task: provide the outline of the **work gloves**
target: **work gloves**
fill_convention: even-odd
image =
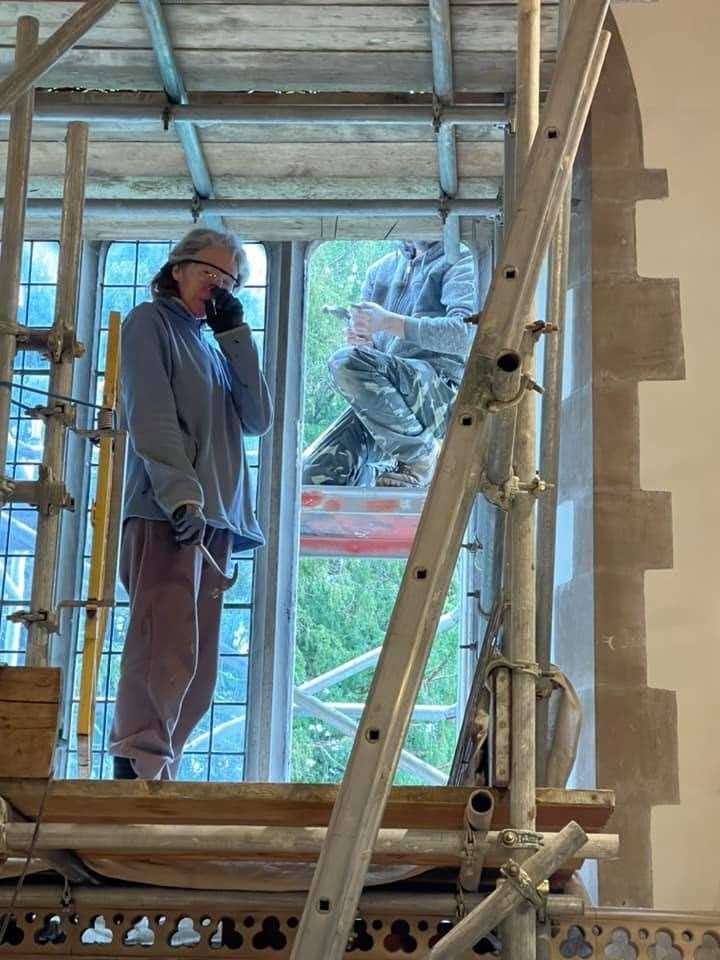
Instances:
[[[216,286],[212,291],[213,299],[206,302],[206,320],[215,335],[227,332],[238,327],[243,323],[244,316],[242,303],[228,291]]]
[[[183,504],[172,513],[171,522],[176,541],[182,546],[196,546],[202,543],[205,531],[206,521],[203,511],[197,504]]]

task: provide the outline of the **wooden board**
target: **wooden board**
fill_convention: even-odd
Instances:
[[[276,52],[221,50],[213,51],[211,58],[205,51],[179,50],[175,56],[189,90],[239,91],[246,90],[400,92],[432,90],[432,68],[430,52],[356,52],[280,51]],[[154,55],[150,50],[73,49],[42,77],[42,87],[77,87],[104,90],[159,90],[161,86]],[[486,54],[458,53],[455,58],[455,78],[457,92],[510,92],[515,86],[515,57],[513,52],[490,52]],[[10,72],[14,51],[8,46],[0,49],[0,75]],[[548,88],[553,58],[546,59],[542,71],[542,86]]]
[[[121,823],[161,823],[326,826],[338,789],[332,785],[220,783],[178,783],[155,781],[56,781],[51,785],[43,819],[49,822]],[[394,787],[382,821],[385,827],[400,827],[462,829],[464,808],[471,790],[462,788],[424,787]],[[558,830],[573,818],[589,832],[602,832],[614,808],[613,791],[569,791],[538,789],[538,830]],[[35,818],[42,794],[42,785],[31,780],[0,780],[0,795],[26,817]],[[499,828],[508,825],[507,793],[498,796],[494,826]]]
[[[217,50],[262,51],[294,50],[337,51],[427,51],[431,50],[428,4],[413,6],[390,3],[355,6],[328,4],[322,6],[230,3],[215,3],[210,16],[206,7],[190,2],[166,7],[165,16],[175,50],[205,50],[207,62],[211,62]],[[456,4],[451,11],[453,44],[456,52],[514,51],[516,45],[517,13],[513,6],[492,4],[469,6]],[[80,49],[152,49],[146,22],[138,4],[118,4],[77,42]],[[40,40],[45,39],[82,4],[61,0],[27,3],[5,1],[0,6],[0,45],[14,46],[17,15],[32,13],[40,21]],[[557,6],[542,8],[542,48],[549,51],[555,50],[557,33]]]
[[[279,178],[270,179],[262,178],[221,177],[215,179],[216,196],[226,199],[233,198],[255,200],[280,199],[334,200],[357,199],[419,199],[438,200],[437,180],[432,177],[418,178],[411,181],[404,181],[397,178],[382,178],[374,180],[355,178],[308,178],[286,182]],[[110,177],[89,180],[87,188],[87,198],[125,198],[148,199],[161,198],[187,201],[189,207],[192,195],[192,187],[188,176],[166,177],[148,175],[144,177]],[[498,195],[501,179],[482,178],[463,181],[459,197],[463,199],[495,199]],[[58,176],[31,177],[30,184],[30,196],[45,198],[60,198],[62,194],[62,178]],[[86,226],[93,230],[93,221],[88,220]],[[394,215],[388,206],[388,219]]]
[[[60,670],[52,668],[30,668],[0,667],[0,775],[9,775],[33,778],[47,778],[52,761],[59,716]]]
[[[360,144],[369,142],[404,145],[398,149],[405,150],[411,148],[411,143],[435,143],[436,136],[430,123],[425,126],[411,126],[380,124],[298,124],[293,123],[253,124],[221,124],[199,127],[198,132],[203,144],[222,143],[242,143],[260,146],[267,144],[341,143]],[[135,123],[115,126],[108,123],[90,124],[90,143],[99,145],[119,142],[167,143],[176,141],[176,133],[172,125],[169,131],[164,130],[160,119],[162,110],[158,107],[157,122],[139,124]],[[456,127],[456,141],[464,143],[500,143],[503,135],[499,127]],[[66,128],[61,124],[35,120],[33,124],[33,142],[65,142]],[[0,142],[8,139],[9,122],[0,120]]]
[[[271,178],[296,179],[336,177],[341,170],[346,178],[379,179],[385,177],[437,177],[437,149],[433,142],[405,141],[401,143],[322,143],[302,144],[274,143],[271,150],[251,142],[205,143],[205,154],[212,177]],[[91,142],[88,152],[88,178],[121,177],[131,171],[133,176],[153,175],[166,177],[186,174],[186,165],[181,146],[172,133],[162,144],[137,141],[120,151],[114,143]],[[503,147],[501,143],[459,143],[458,160],[460,178],[501,177],[503,172]],[[65,149],[63,142],[35,142],[31,151],[30,176],[61,175],[63,170]],[[3,141],[0,145],[0,167],[5,167],[7,144]]]
[[[225,218],[226,227],[245,240],[267,241],[339,239],[350,240],[402,239],[409,237],[432,240],[441,238],[442,230],[439,218],[366,219],[326,218],[300,218],[249,220]],[[170,221],[156,220],[140,223],[120,220],[86,221],[84,235],[86,239],[98,241],[129,240],[166,240],[175,241],[194,225],[189,214],[186,221]],[[25,234],[28,239],[41,240],[57,239],[59,235],[59,219],[52,221],[33,220],[27,221]],[[461,237],[466,242],[473,240],[473,227],[484,228],[487,221],[469,221],[463,217],[461,221]]]

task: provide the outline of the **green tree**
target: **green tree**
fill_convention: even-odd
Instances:
[[[397,248],[395,243],[379,241],[356,243],[345,241],[330,241],[322,244],[313,252],[308,269],[306,309],[304,445],[308,446],[344,409],[347,403],[333,390],[327,368],[328,357],[345,344],[344,328],[342,321],[322,312],[323,306],[347,306],[358,299],[368,267],[383,255]]]
[[[382,644],[405,565],[403,561],[347,558],[302,558],[298,576],[295,680],[298,684]],[[304,445],[311,443],[345,408],[345,401],[333,390],[327,371],[327,359],[345,343],[343,322],[321,312],[324,305],[345,306],[358,299],[367,268],[397,245],[383,241],[355,243],[335,241],[321,244],[312,255],[308,270],[305,361]],[[353,740],[324,722],[311,717],[296,715],[293,722],[292,779],[305,782],[335,782],[342,777]],[[453,704],[456,699],[458,631],[457,624],[436,638],[417,702],[425,704]],[[455,720],[436,722],[412,722],[405,746],[435,767],[448,772],[455,745]],[[322,701],[364,703],[372,677],[372,669],[367,669],[318,694]],[[446,605],[446,611],[458,607],[457,585],[454,580]],[[399,783],[420,782],[402,770],[395,780]]]

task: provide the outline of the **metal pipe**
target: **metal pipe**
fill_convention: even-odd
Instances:
[[[307,900],[305,892],[253,892],[222,890],[198,890],[152,886],[120,886],[104,885],[99,889],[86,886],[73,886],[73,905],[78,910],[180,910],[207,909],[209,904],[217,911],[300,911]],[[362,914],[394,913],[410,916],[418,914],[441,918],[454,918],[457,908],[457,898],[449,894],[426,892],[403,893],[390,891],[371,891],[363,893],[358,907]],[[63,895],[63,887],[58,885],[24,885],[16,899],[17,908],[55,910]],[[546,912],[554,918],[583,916],[584,903],[581,897],[562,895],[549,895]],[[0,909],[8,906],[15,891],[13,886],[0,889]],[[487,898],[466,892],[463,897],[466,907],[473,909]],[[18,859],[18,870],[25,862]]]
[[[11,74],[0,82],[0,113],[4,112],[38,80],[99,20],[114,6],[117,0],[89,0],[81,7],[37,48],[31,57],[27,58],[22,65],[17,65]]]
[[[544,342],[543,387],[539,474],[549,485],[538,503],[537,529],[536,616],[537,659],[542,671],[550,667],[554,597],[560,433],[564,344],[568,277],[572,184],[569,183],[562,201],[549,253],[546,319],[551,329]],[[537,727],[537,773],[540,783],[545,783],[548,754],[549,699],[544,699],[538,704]],[[562,45],[572,0],[560,0],[559,15],[559,50]]]
[[[378,105],[338,105],[326,104],[293,106],[282,104],[199,104],[173,103],[164,107],[145,103],[121,104],[110,102],[106,105],[78,103],[55,95],[38,95],[34,118],[45,123],[65,123],[82,120],[91,124],[123,125],[174,122],[198,126],[227,125],[271,125],[282,124],[305,125],[374,125],[429,126],[437,120],[441,128],[463,126],[502,126],[509,120],[509,112],[505,106],[484,106],[456,105],[443,107],[436,118],[431,106],[418,104]],[[8,111],[0,111],[0,120],[7,119]]]
[[[432,57],[433,90],[440,106],[451,105],[454,100],[453,56],[450,0],[429,0],[429,11]],[[437,129],[437,150],[439,181],[441,193],[444,197],[454,198],[458,190],[458,167],[455,131],[449,125]],[[460,225],[457,215],[449,214],[446,218],[443,229],[445,255],[452,264],[460,258]]]
[[[53,328],[61,344],[74,339],[79,277],[89,129],[86,124],[74,123],[68,126],[57,290]],[[52,506],[38,515],[35,555],[26,659],[27,666],[43,666],[48,664],[49,637],[54,628],[53,606],[60,523],[60,509]],[[48,405],[50,412],[46,418],[42,468],[44,478],[51,482],[61,478],[64,464],[65,440],[71,409],[65,401],[49,398]],[[69,396],[72,384],[74,349],[64,349],[53,358],[48,390],[54,395]]]
[[[512,459],[515,432],[516,408],[507,408],[496,413],[490,425],[490,439],[487,446],[485,473],[486,479],[493,488],[502,489],[514,473]],[[512,219],[515,204],[516,188],[515,166],[516,138],[513,128],[508,124],[505,130],[504,141],[504,164],[502,217],[506,234]],[[491,504],[496,501],[488,497]],[[496,392],[499,384],[494,384]],[[499,259],[502,251],[498,251]]]
[[[437,139],[439,181],[442,197],[450,200],[456,196],[459,187],[458,178],[458,165],[455,132],[454,127],[444,126],[438,130]],[[460,224],[458,215],[450,212],[446,218],[443,229],[445,255],[450,263],[456,263],[460,256]]]
[[[325,690],[358,673],[375,666],[380,655],[382,648],[376,647],[320,674],[297,685],[297,689],[308,694],[313,694]],[[441,634],[458,622],[458,612],[456,608],[442,615],[438,624],[437,632]]]
[[[511,952],[507,935],[512,926],[510,914],[517,925],[520,918],[528,918],[527,927],[532,923],[534,953],[536,914],[526,896],[537,895],[537,886],[550,876],[564,863],[575,854],[585,841],[585,833],[577,823],[571,822],[555,838],[525,861],[523,869],[511,861],[506,868],[506,880],[476,908],[456,925],[442,940],[425,955],[426,960],[448,960],[461,956],[505,919],[510,918],[503,926],[503,955],[514,960],[518,960],[519,955]],[[527,883],[526,892],[522,890],[521,884],[524,879]]]
[[[145,17],[164,89],[171,103],[180,104],[188,104],[188,94],[173,52],[172,43],[163,11],[158,0],[137,0]],[[176,124],[176,130],[185,158],[187,167],[196,193],[200,198],[207,199],[214,196],[214,187],[198,132],[193,124],[184,120],[178,120]],[[217,222],[212,226],[223,227],[222,222]]]
[[[8,326],[0,330],[0,380],[11,382],[18,341],[11,328],[16,324],[19,300],[19,289],[32,131],[34,92],[31,85],[26,93],[16,100],[11,112],[5,182],[6,206],[4,211],[0,247],[0,295],[4,315],[0,319]],[[17,71],[32,57],[37,45],[39,21],[31,17],[19,17],[16,30],[15,66]],[[4,474],[7,450],[11,401],[11,389],[0,385],[0,477]]]
[[[450,0],[430,0],[428,5],[430,22],[432,61],[433,90],[437,98],[442,102],[452,102],[454,95],[453,58],[451,30]]]
[[[324,690],[364,670],[375,666],[381,652],[382,647],[377,647],[298,685],[296,689],[308,694],[313,694]]]
[[[351,737],[356,735],[358,728],[358,721],[352,719],[334,709],[328,704],[295,688],[293,692],[293,698],[296,708],[301,711],[324,721],[341,732]],[[420,778],[423,782],[441,786],[446,785],[447,779],[443,773],[407,750],[402,750],[399,765],[404,770]]]
[[[457,709],[455,704],[443,705],[420,704],[415,706],[413,713],[413,721],[430,722],[436,722],[455,718]],[[354,719],[360,717],[364,708],[364,703],[348,702],[337,702],[321,701],[334,710]],[[447,784],[445,779],[443,785]]]
[[[478,789],[471,794],[466,806],[465,817],[467,822],[474,830],[487,832],[492,822],[494,812],[495,798],[492,792],[486,789]]]
[[[459,882],[464,889],[475,893],[479,887],[485,862],[486,852],[484,848],[487,842],[488,832],[492,822],[495,806],[495,798],[493,793],[486,789],[480,789],[473,792],[467,802],[464,817],[466,829],[466,856],[460,865]]]
[[[390,218],[397,217],[420,218],[438,216],[439,210],[437,202],[430,200],[266,200],[262,201],[246,200],[211,199],[203,202],[203,209],[219,216],[267,219],[288,217],[359,216],[370,218]],[[90,200],[85,204],[85,216],[89,219],[134,219],[145,220],[149,217],[189,220],[191,215],[189,203],[173,200]],[[449,209],[459,216],[492,218],[498,214],[500,204],[495,200],[450,200]],[[28,217],[55,218],[61,210],[58,200],[30,199],[27,206]]]
[[[610,0],[583,0],[569,26],[563,56],[558,60],[546,104],[545,121],[550,135],[536,139],[517,211],[509,230],[502,263],[497,270],[468,359],[441,454],[426,497],[417,532],[390,621],[377,670],[334,808],[291,956],[293,960],[341,960],[354,919],[369,860],[418,691],[478,485],[485,444],[493,360],[503,349],[519,349],[523,334],[521,314],[535,286],[570,167],[578,147],[607,46],[607,35],[601,31]]]
[[[524,492],[513,499],[510,514],[510,572],[511,576],[509,658],[514,663],[528,666],[512,671],[511,714],[511,768],[509,816],[511,826],[519,830],[534,831],[536,818],[535,749],[536,702],[536,678],[532,672],[536,659],[535,636],[534,496]],[[518,0],[518,41],[516,79],[516,176],[519,184],[524,180],[531,149],[539,123],[540,91],[541,0]],[[517,408],[513,453],[514,470],[521,482],[531,482],[535,474],[535,395],[527,392]],[[536,914],[527,904],[512,915],[504,926],[502,936],[505,952],[515,960],[536,960]],[[532,346],[525,355],[525,372],[531,377],[535,374]],[[521,324],[526,328],[534,322],[534,312],[531,301]],[[528,852],[522,852],[518,859],[522,865]]]
[[[284,827],[193,824],[63,823],[41,823],[34,845],[36,854],[70,849],[84,855],[162,856],[174,855],[252,859],[312,861],[317,857],[327,834],[327,827]],[[373,862],[384,862],[457,866],[465,857],[466,835],[464,830],[434,830],[406,828],[383,828],[378,833],[372,852]],[[619,854],[619,836],[614,834],[587,835],[583,832],[583,841],[575,850],[574,859],[616,859]],[[36,823],[10,822],[4,825],[3,855],[11,856],[26,855],[32,844]],[[509,831],[489,831],[478,845],[488,864],[498,866],[517,850],[505,842]],[[542,834],[545,849],[552,849],[558,834]]]

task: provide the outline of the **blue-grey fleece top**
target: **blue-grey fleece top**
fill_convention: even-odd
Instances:
[[[192,503],[201,506],[210,525],[234,531],[236,550],[252,549],[265,543],[254,514],[249,472],[243,444],[243,435],[256,436],[266,433],[272,422],[272,404],[250,328],[245,324],[213,338],[181,301],[169,297],[140,304],[127,315],[122,332],[121,386],[122,412],[129,436],[124,505],[124,518],[168,519],[181,504]]]
[[[404,335],[401,339],[383,331],[373,336],[373,344],[383,352],[405,358],[421,359],[429,363],[443,376],[456,383],[460,382],[474,333],[474,325],[463,322],[465,318],[476,312],[476,287],[473,261],[470,254],[465,254],[453,265],[445,257],[442,242],[433,243],[422,255],[410,258],[410,248],[406,245],[380,259],[369,268],[361,294],[363,300],[375,302],[390,311],[404,316]]]

